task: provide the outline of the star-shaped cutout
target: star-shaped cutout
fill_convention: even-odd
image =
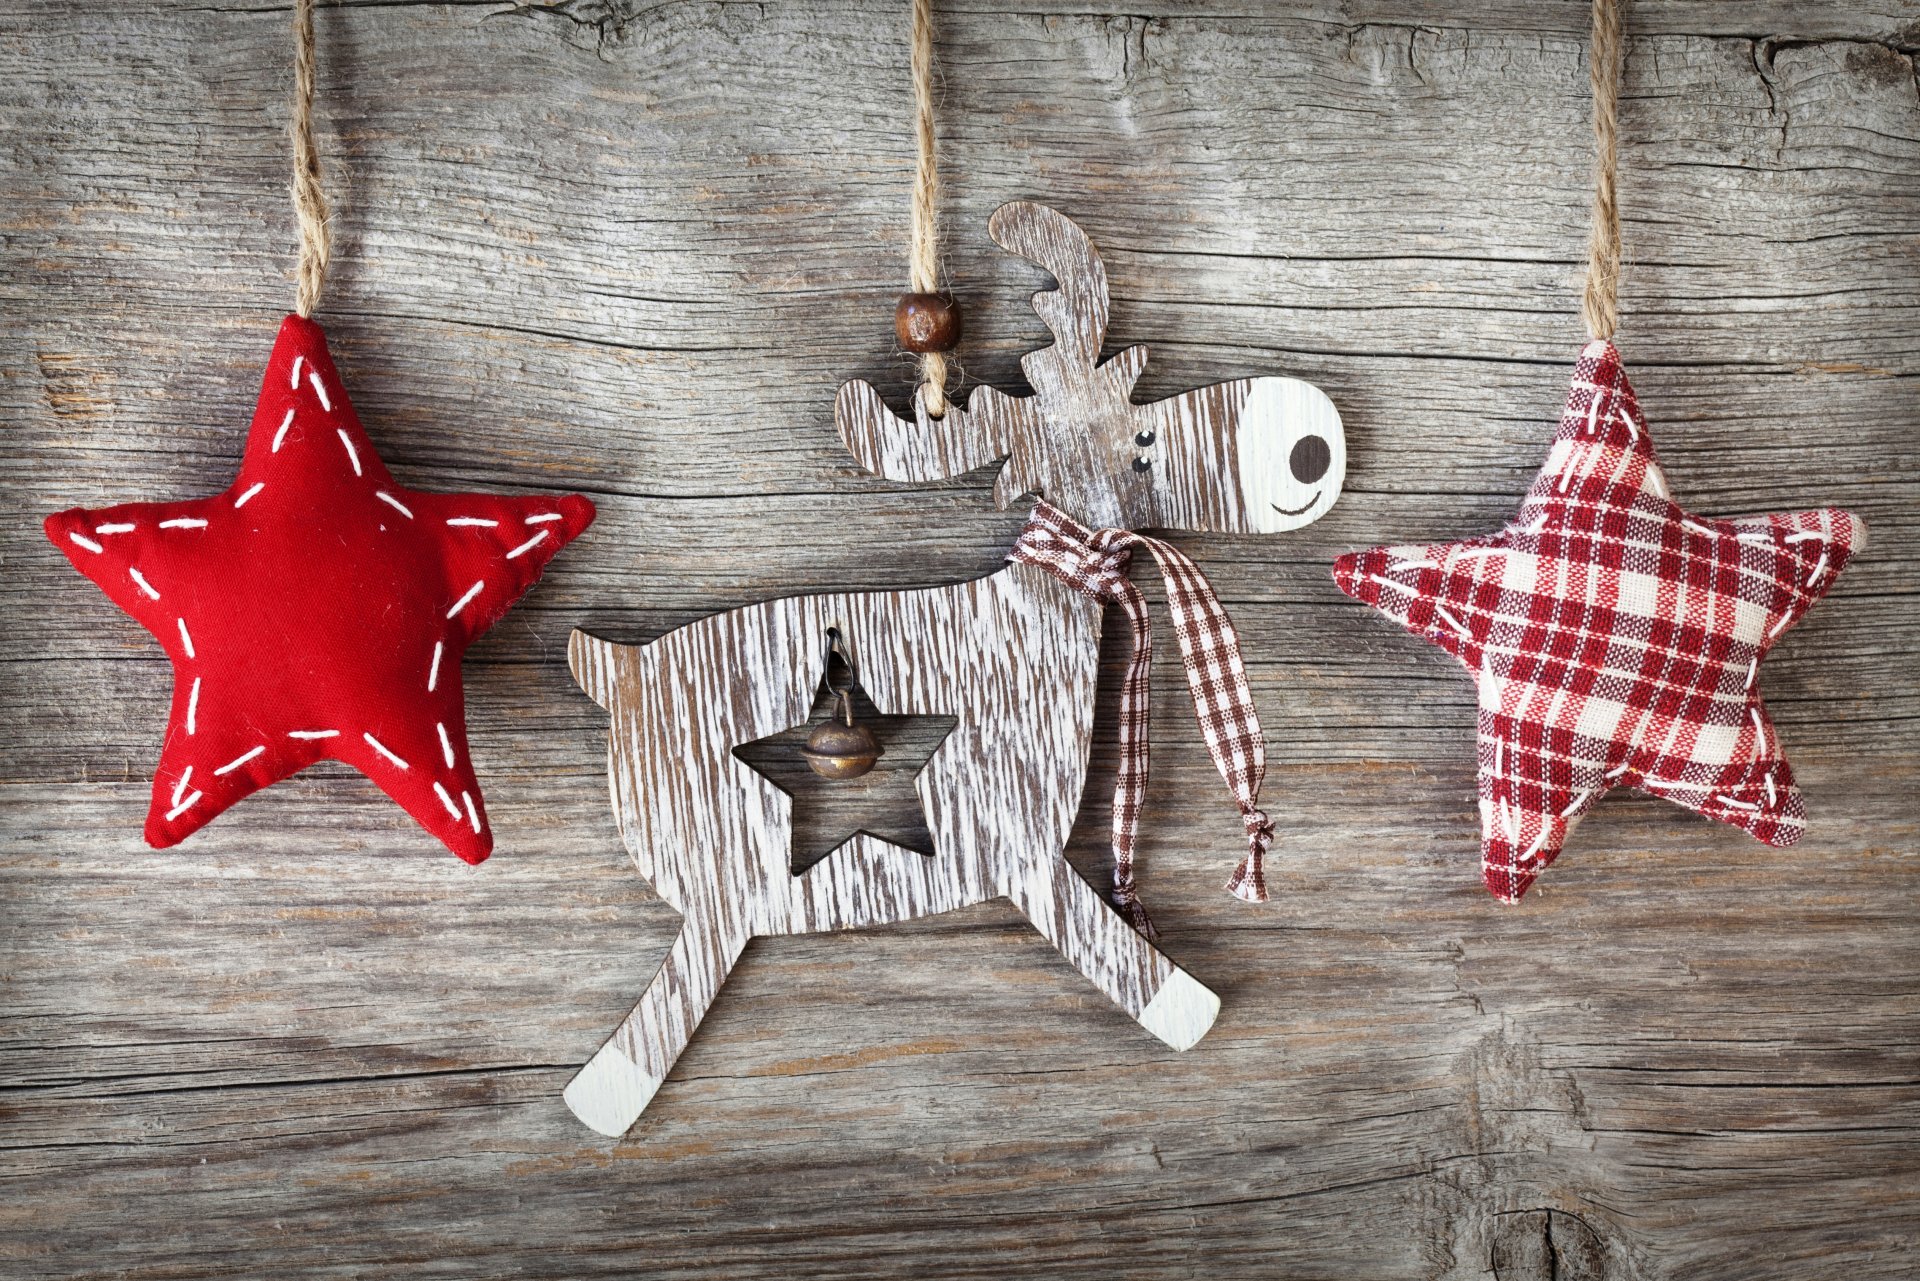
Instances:
[[[46,533],[84,575],[155,636],[174,663],[175,689],[144,835],[155,848],[174,845],[244,797],[324,758],[338,759],[358,768],[458,856],[473,864],[485,859],[494,843],[466,744],[461,656],[533,584],[550,558],[594,519],[587,499],[425,493],[401,487],[389,474],[356,417],[317,324],[288,315],[269,360],[239,474],[227,492],[203,499],[70,510],[46,518]]]
[[[799,876],[859,834],[867,835],[924,856],[936,853],[916,781],[923,768],[957,723],[953,716],[880,715],[857,687],[853,691],[855,719],[873,732],[883,752],[872,771],[856,779],[833,781],[815,775],[801,751],[813,729],[838,713],[837,698],[825,677],[809,718],[801,724],[734,748],[735,756],[792,798],[790,870]]]
[[[1826,593],[1867,538],[1864,524],[1848,512],[1830,509],[1723,520],[1692,516],[1672,500],[1639,407],[1612,343],[1597,340],[1580,356],[1554,445],[1515,522],[1497,534],[1461,542],[1377,548],[1340,557],[1332,571],[1339,588],[1455,656],[1475,674],[1479,692],[1478,760],[1484,879],[1496,897],[1515,902],[1558,854],[1575,823],[1612,787],[1632,785],[1744,830],[1770,845],[1791,846],[1804,830],[1804,804],[1758,688],[1758,665],[1782,635]]]

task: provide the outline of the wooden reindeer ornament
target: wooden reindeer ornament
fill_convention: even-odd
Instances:
[[[841,437],[864,467],[891,480],[949,477],[1006,456],[996,495],[1002,507],[1028,491],[1045,497],[1007,566],[985,579],[934,589],[790,597],[710,616],[639,647],[572,633],[569,663],[582,688],[611,715],[609,764],[615,817],[639,870],[683,917],[681,932],[641,1001],[565,1091],[570,1109],[599,1133],[621,1135],[650,1102],[751,937],[894,923],[1003,896],[1126,1014],[1176,1050],[1193,1046],[1215,1021],[1219,998],[1166,958],[1063,858],[1084,785],[1093,720],[1103,600],[1139,601],[1125,574],[1129,546],[1148,545],[1167,573],[1177,626],[1194,591],[1213,601],[1197,568],[1164,544],[1127,532],[1145,527],[1246,533],[1297,529],[1329,510],[1345,477],[1340,417],[1320,390],[1290,378],[1237,379],[1143,406],[1129,399],[1147,356],[1137,345],[1099,363],[1109,313],[1105,267],[1078,226],[1046,207],[1015,202],[995,213],[989,231],[1001,245],[1049,270],[1059,286],[1033,299],[1057,342],[1022,361],[1035,395],[1017,398],[986,388],[934,419],[917,396],[913,422],[894,416],[867,382],[844,385],[835,406]],[[826,671],[831,632],[881,714],[951,717],[955,725],[915,781],[935,847],[931,857],[861,833],[799,875],[790,869],[792,799],[734,755],[735,748],[805,723]],[[1203,713],[1216,763],[1237,788],[1254,850],[1233,886],[1244,897],[1261,898],[1257,861],[1273,829],[1254,805],[1264,761],[1231,627],[1215,600],[1206,621],[1229,643],[1203,662],[1187,651],[1190,681],[1219,705],[1231,680],[1244,703],[1232,772]],[[1142,697],[1122,732],[1144,738],[1144,667],[1128,679]],[[1130,861],[1134,793],[1124,846],[1116,807],[1116,855]],[[1136,659],[1145,642],[1144,605],[1136,614]],[[1095,535],[1049,504],[1103,527]]]

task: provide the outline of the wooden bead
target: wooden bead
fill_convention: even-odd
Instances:
[[[962,331],[961,313],[955,301],[949,296],[932,293],[908,293],[901,297],[896,308],[895,322],[897,338],[902,347],[911,352],[921,353],[950,351],[958,345]]]

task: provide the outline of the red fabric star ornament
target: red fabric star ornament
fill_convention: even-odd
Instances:
[[[46,518],[45,532],[79,569],[157,638],[174,665],[175,689],[144,835],[155,848],[177,843],[244,797],[327,757],[358,768],[460,858],[478,864],[494,843],[468,752],[461,675],[461,655],[535,582],[550,557],[588,526],[596,513],[588,499],[431,494],[403,488],[387,471],[355,415],[317,324],[290,314],[282,326],[266,371],[239,474],[227,492],[203,499],[70,510]]]
[[[1636,398],[1611,343],[1597,340],[1582,351],[1552,450],[1513,523],[1496,535],[1452,543],[1377,548],[1340,557],[1333,570],[1338,587],[1453,655],[1474,673],[1479,689],[1478,769],[1485,883],[1498,898],[1514,903],[1558,854],[1575,823],[1611,788],[1630,784],[1742,829],[1771,846],[1791,846],[1804,832],[1805,806],[1756,684],[1759,664],[1782,634],[1823,597],[1867,538],[1864,524],[1848,512],[1831,509],[1724,520],[1694,517],[1672,501]]]

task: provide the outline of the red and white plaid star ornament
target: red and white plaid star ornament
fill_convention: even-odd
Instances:
[[[1791,846],[1804,830],[1804,803],[1757,687],[1758,665],[1780,636],[1824,596],[1866,539],[1865,525],[1849,512],[1829,509],[1726,520],[1693,517],[1672,501],[1633,391],[1611,342],[1595,341],[1580,356],[1555,442],[1515,521],[1499,534],[1453,543],[1377,548],[1340,557],[1332,572],[1339,588],[1457,657],[1474,673],[1479,689],[1478,768],[1485,882],[1497,898],[1514,903],[1557,855],[1575,823],[1614,786],[1632,785],[1744,830],[1772,846]]]
[[[461,654],[533,584],[552,555],[591,524],[595,508],[584,497],[527,498],[414,492],[392,480],[355,415],[317,324],[290,314],[282,326],[266,371],[239,475],[227,492],[203,499],[70,510],[46,518],[46,533],[79,569],[157,638],[173,662],[176,686],[144,835],[155,848],[174,845],[244,797],[324,758],[343,760],[363,772],[460,858],[478,864],[494,843],[468,752],[461,675]]]

